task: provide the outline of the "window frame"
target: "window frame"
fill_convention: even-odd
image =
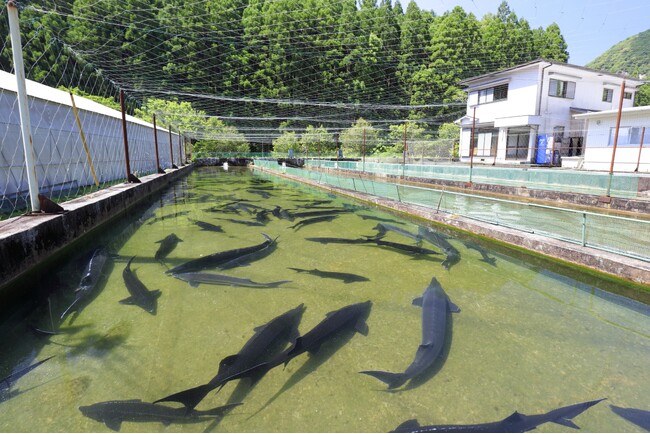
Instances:
[[[507,98],[509,87],[509,83],[502,83],[502,84],[477,90],[477,105],[481,105],[496,102],[507,100]]]
[[[610,104],[613,100],[613,98],[614,90],[610,88],[603,88],[602,101],[605,102],[610,102]]]
[[[564,80],[560,80],[551,78],[549,81],[549,85],[548,96],[569,99],[575,99],[576,82],[572,81]]]

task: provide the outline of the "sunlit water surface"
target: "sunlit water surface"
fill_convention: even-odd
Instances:
[[[331,312],[349,304],[372,300],[368,336],[348,333],[325,345],[314,355],[304,354],[274,369],[252,386],[245,380],[229,382],[219,393],[212,392],[196,408],[207,409],[231,402],[244,402],[221,419],[185,424],[123,422],[121,431],[330,432],[388,432],[407,419],[418,419],[421,424],[467,424],[501,420],[515,411],[527,414],[543,413],[557,407],[608,397],[573,420],[585,432],[623,432],[640,430],[611,411],[608,404],[650,410],[650,317],[648,307],[493,251],[495,265],[480,261],[481,254],[454,237],[449,241],[461,254],[460,262],[447,271],[440,264],[445,255],[419,259],[406,254],[370,245],[321,244],[304,240],[308,237],[356,238],[375,235],[377,220],[360,218],[361,214],[393,221],[388,223],[417,234],[416,222],[268,175],[241,170],[199,169],[164,192],[151,204],[130,213],[129,220],[116,222],[50,271],[51,295],[25,318],[6,323],[0,343],[0,377],[51,355],[55,357],[18,380],[0,401],[0,431],[111,431],[107,426],[84,416],[78,407],[109,400],[139,399],[149,402],[208,381],[217,373],[219,360],[238,352],[258,326],[302,303],[307,307],[298,330],[304,334]],[[168,267],[212,253],[262,243],[264,232],[278,241],[274,253],[249,265],[222,273],[259,282],[291,280],[275,289],[204,285],[196,287],[165,274],[166,267],[153,259],[160,240],[173,232],[183,241],[168,255]],[[358,371],[368,370],[403,371],[410,364],[421,341],[422,310],[411,302],[422,293],[434,276],[462,312],[452,315],[442,356],[428,371],[395,391],[388,391],[383,383]],[[224,206],[237,198],[270,210],[277,206],[296,212],[315,210],[304,206],[322,200],[321,208],[356,207],[354,212],[340,214],[335,220],[292,229],[296,222],[273,217],[263,227],[247,226],[219,218],[255,221],[252,215],[221,212]],[[56,320],[71,301],[90,252],[101,243],[118,256],[108,261],[95,298],[76,315]],[[161,289],[156,316],[118,301],[128,297],[122,273],[129,257],[135,256],[131,267],[149,290]],[[287,267],[351,273],[367,277],[369,281],[349,283],[296,272]],[[194,219],[222,226],[224,233],[200,230]],[[64,333],[43,338],[29,331],[28,325]],[[383,239],[413,245],[415,241],[390,231]],[[574,431],[551,423],[538,427],[541,432]],[[441,250],[425,241],[421,247]]]

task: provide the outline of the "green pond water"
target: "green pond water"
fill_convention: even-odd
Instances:
[[[230,381],[220,392],[211,392],[196,408],[203,410],[235,402],[243,402],[221,418],[189,423],[123,422],[122,432],[385,432],[412,418],[424,425],[481,423],[501,420],[516,411],[526,414],[544,413],[558,407],[608,397],[573,420],[584,432],[635,432],[641,429],[613,413],[608,404],[650,410],[650,310],[647,306],[503,254],[489,251],[495,265],[480,260],[483,256],[465,240],[452,237],[448,242],[460,252],[462,259],[448,270],[441,266],[444,255],[420,257],[370,245],[321,244],[304,240],[309,237],[356,238],[375,235],[378,219],[395,220],[388,223],[416,234],[421,223],[266,174],[232,169],[200,168],[124,218],[93,234],[55,261],[50,270],[39,270],[43,295],[4,320],[0,332],[0,378],[51,355],[55,357],[17,380],[8,390],[0,391],[0,432],[111,432],[106,425],[83,415],[78,408],[103,401],[137,399],[148,402],[207,382],[215,376],[222,358],[237,353],[254,333],[254,329],[303,302],[306,308],[298,329],[302,335],[323,320],[327,313],[354,303],[372,300],[367,336],[346,332],[325,343],[316,354],[304,354],[270,371],[255,385],[246,380]],[[221,273],[261,282],[292,281],[274,288],[253,288],[200,284],[197,288],[164,273],[168,269],[153,258],[160,240],[173,232],[182,240],[166,259],[169,267],[213,253],[262,243],[264,233],[277,240],[276,251],[250,265],[227,270]],[[462,312],[451,314],[442,355],[427,371],[392,392],[376,379],[358,372],[366,370],[405,371],[422,340],[422,310],[411,302],[421,295],[434,276]],[[248,226],[222,219],[255,221],[253,215],[224,212],[224,207],[236,199],[271,210],[277,206],[295,212],[351,207],[354,212],[340,214],[332,221],[291,228],[296,222],[272,216],[264,226]],[[117,255],[108,260],[94,298],[77,314],[58,319],[72,300],[90,253],[100,244]],[[122,274],[127,259],[135,255],[131,267],[149,290],[160,289],[156,316],[119,301],[129,296]],[[370,280],[348,283],[291,270],[287,267],[353,273]],[[577,431],[549,422],[536,429],[540,432]],[[223,233],[200,230],[194,219],[222,226]],[[389,231],[383,240],[415,245],[413,240]],[[62,332],[53,336],[36,335],[29,326]],[[420,246],[441,251],[425,241]]]

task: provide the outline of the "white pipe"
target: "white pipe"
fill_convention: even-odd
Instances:
[[[11,0],[7,2],[7,7],[15,74],[17,82],[17,93],[23,143],[27,176],[32,212],[40,212],[40,204],[38,198],[39,193],[38,184],[38,179],[35,168],[35,156],[33,145],[26,87],[25,82],[25,76],[18,13],[18,9],[14,1]]]

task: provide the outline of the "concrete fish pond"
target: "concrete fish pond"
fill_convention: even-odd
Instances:
[[[650,310],[647,305],[603,290],[610,283],[565,276],[550,262],[532,264],[476,240],[410,217],[391,213],[280,178],[239,168],[202,167],[117,220],[62,252],[29,279],[30,290],[39,295],[20,307],[0,325],[0,431],[50,432],[325,432],[452,431],[633,432],[643,428],[650,413]]]

